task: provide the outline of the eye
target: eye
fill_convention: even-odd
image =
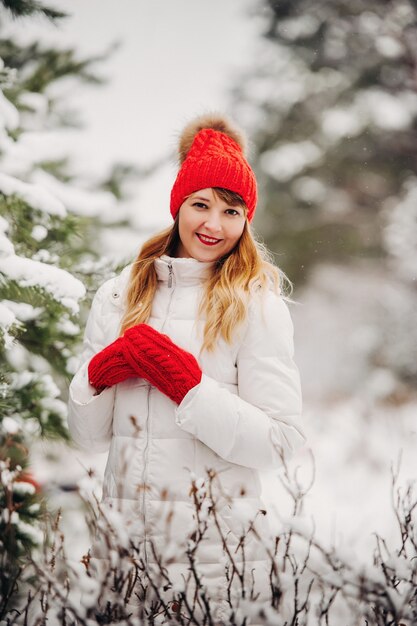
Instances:
[[[207,205],[204,203],[200,202],[196,202],[191,206],[195,206],[199,208],[207,208]]]
[[[230,208],[225,211],[227,215],[237,216],[241,214],[238,210]]]

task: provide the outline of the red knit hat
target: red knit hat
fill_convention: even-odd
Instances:
[[[240,131],[236,130],[223,116],[208,115],[197,118],[186,126],[181,135],[179,145],[180,162],[181,166],[172,189],[170,206],[171,214],[175,218],[185,198],[194,192],[201,189],[217,187],[228,189],[240,195],[248,208],[247,219],[251,221],[255,212],[257,200],[257,185],[254,173],[244,155],[244,139]]]

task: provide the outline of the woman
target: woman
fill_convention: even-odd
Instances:
[[[259,537],[267,532],[267,520],[261,513],[259,470],[277,468],[284,458],[305,441],[300,428],[301,398],[299,375],[293,359],[293,325],[280,288],[282,274],[272,265],[249,231],[258,200],[256,178],[244,155],[242,134],[221,116],[203,116],[191,122],[182,133],[179,144],[180,168],[170,195],[173,226],[145,243],[136,261],[115,278],[106,282],[96,293],[86,327],[83,363],[70,385],[69,424],[73,439],[87,450],[110,450],[104,480],[103,505],[121,510],[131,539],[140,548],[148,573],[157,562],[153,548],[163,554],[169,521],[169,537],[184,541],[191,536],[196,523],[196,493],[210,496],[217,522],[210,525],[196,550],[202,583],[216,606],[227,606],[230,577],[241,593],[242,578],[228,568],[225,579],[224,554],[245,567],[244,584],[263,596],[268,595],[268,564],[265,552],[260,551]],[[176,590],[189,573],[189,557],[184,553],[165,565]],[[248,532],[244,550],[237,548],[247,520],[256,518],[257,533]]]

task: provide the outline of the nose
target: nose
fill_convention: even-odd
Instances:
[[[218,215],[218,213],[213,211],[208,214],[207,213],[206,219],[204,223],[205,228],[210,231],[214,233],[215,232],[219,232],[221,229],[221,222],[220,215]]]

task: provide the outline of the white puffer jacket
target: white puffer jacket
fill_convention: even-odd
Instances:
[[[262,507],[258,470],[279,467],[282,453],[287,455],[304,442],[300,425],[301,399],[299,372],[293,360],[293,326],[287,306],[282,298],[271,291],[264,297],[254,296],[245,322],[230,345],[220,339],[214,352],[200,351],[204,321],[196,321],[203,281],[211,265],[194,260],[163,256],[155,262],[158,284],[149,324],[195,356],[203,371],[202,381],[188,393],[179,406],[141,378],[131,379],[105,390],[98,396],[88,381],[88,363],[92,356],[117,338],[124,307],[123,303],[130,272],[130,265],[117,277],[104,283],[94,298],[86,328],[82,365],[70,384],[69,417],[70,431],[75,442],[88,451],[105,451],[110,447],[104,482],[103,503],[121,510],[129,527],[130,536],[143,543],[144,558],[151,565],[152,558],[148,543],[151,539],[163,551],[166,512],[173,510],[172,528],[182,540],[192,524],[194,509],[189,493],[192,475],[205,478],[207,469],[213,469],[220,478],[224,497],[219,497],[217,508],[223,529],[231,541],[237,544],[241,529],[241,517],[234,515],[233,503],[252,518]],[[218,534],[212,533],[202,544],[198,555],[203,577],[212,592],[220,598],[224,585],[221,544]],[[249,538],[245,556],[248,572],[266,562],[254,539]],[[184,570],[185,561],[170,565],[173,577]],[[267,519],[260,515],[260,533],[267,531]]]

